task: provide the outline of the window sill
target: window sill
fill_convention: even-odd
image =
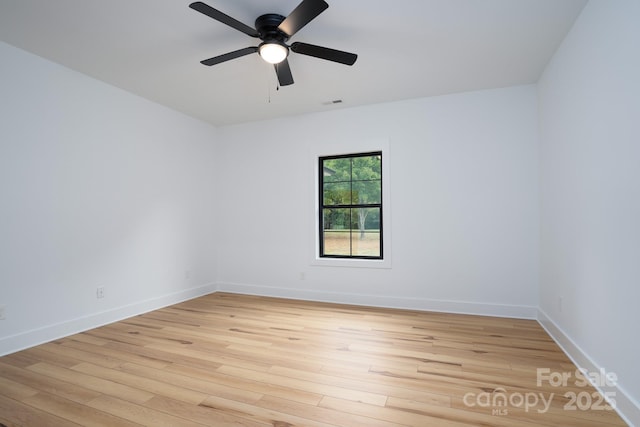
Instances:
[[[314,260],[312,260],[311,265],[317,266],[332,267],[364,268],[391,269],[391,260],[387,258],[388,259],[352,259],[330,258],[322,258],[316,256]]]

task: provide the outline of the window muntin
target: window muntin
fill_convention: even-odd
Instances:
[[[382,200],[382,152],[371,152],[336,156],[319,157],[320,167],[319,187],[320,207],[319,213],[320,235],[320,257],[333,258],[350,258],[383,259]]]

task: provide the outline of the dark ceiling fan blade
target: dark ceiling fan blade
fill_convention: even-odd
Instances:
[[[278,79],[280,86],[285,86],[293,84],[294,82],[290,68],[289,64],[286,58],[283,61],[277,64],[274,64],[275,69]]]
[[[211,66],[227,61],[247,55],[258,51],[258,47],[248,47],[242,49],[231,52],[201,61],[203,65]]]
[[[330,6],[323,0],[303,0],[280,24],[278,28],[290,37],[292,36]]]
[[[214,19],[229,26],[250,36],[258,38],[259,36],[258,32],[253,28],[209,6],[204,3],[198,1],[190,4],[189,7]]]
[[[305,43],[295,42],[291,45],[291,50],[297,53],[331,61],[341,63],[347,65],[353,65],[357,59],[357,55],[352,53],[337,50]]]

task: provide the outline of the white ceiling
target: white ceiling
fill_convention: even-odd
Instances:
[[[351,67],[293,53],[288,58],[296,84],[278,89],[274,69],[255,54],[211,67],[200,65],[200,60],[256,44],[256,40],[189,8],[189,0],[0,0],[0,40],[38,55],[138,95],[218,126],[346,107],[467,91],[535,83],[587,0],[327,0],[330,7],[288,41],[299,41],[357,53],[358,61]],[[259,15],[266,13],[290,14],[300,0],[205,0],[204,2],[250,26]]]

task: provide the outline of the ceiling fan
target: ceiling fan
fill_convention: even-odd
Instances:
[[[266,62],[273,63],[280,86],[292,85],[294,82],[287,58],[290,50],[297,53],[348,65],[353,65],[357,58],[356,54],[299,42],[295,42],[289,45],[285,42],[326,9],[329,5],[323,0],[303,0],[287,17],[277,14],[270,13],[259,16],[255,22],[255,29],[199,1],[190,4],[189,7],[237,30],[262,41],[258,46],[248,47],[217,56],[201,61],[203,65],[211,66],[257,52]]]

